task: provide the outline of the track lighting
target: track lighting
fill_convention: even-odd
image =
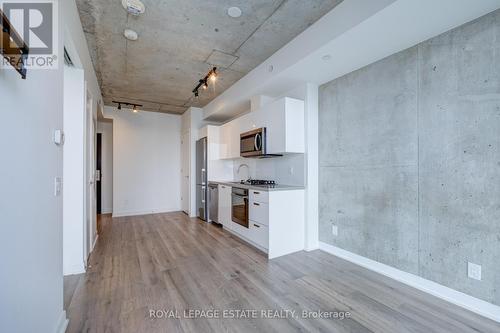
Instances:
[[[142,107],[143,105],[131,103],[118,101],[112,101],[112,103],[118,104],[118,105],[117,109],[120,110],[122,109],[122,105],[127,106],[132,106],[132,111],[133,113],[137,113],[139,112],[138,107]]]
[[[199,90],[200,86],[205,91],[208,87],[208,80],[212,81],[210,82],[215,82],[217,78],[217,68],[213,67],[207,74],[203,79],[200,79],[197,85],[192,91],[193,92],[195,97],[199,97]]]

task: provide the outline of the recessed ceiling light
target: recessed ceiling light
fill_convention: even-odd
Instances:
[[[230,17],[235,18],[239,18],[242,14],[242,12],[240,8],[238,7],[230,7],[229,9],[228,7],[227,13]]]
[[[133,41],[136,41],[138,39],[138,35],[136,31],[129,29],[125,29],[124,31],[124,35],[126,39]]]
[[[331,60],[332,56],[329,54],[325,55],[322,57],[323,62],[324,61],[328,61]]]

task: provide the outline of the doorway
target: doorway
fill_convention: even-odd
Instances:
[[[100,235],[103,227],[106,223],[111,218],[113,210],[113,119],[105,118],[102,113],[98,113],[96,140],[96,162],[95,166],[96,172],[96,206],[97,222],[96,220],[97,235]]]
[[[101,181],[102,171],[101,173],[102,167],[102,133],[97,133],[96,142],[96,211],[98,215],[102,214]],[[99,222],[96,228],[99,235],[99,224]]]

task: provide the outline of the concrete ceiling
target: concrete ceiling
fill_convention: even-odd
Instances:
[[[303,31],[339,4],[342,0],[165,0],[143,0],[147,12],[137,17],[128,14],[121,5],[121,0],[77,0],[80,16],[106,106],[113,105],[110,101],[115,100],[144,104],[143,110],[181,114],[190,106],[203,107]],[[203,78],[213,65],[219,68],[219,79],[196,99],[191,92],[199,79]],[[128,41],[122,36],[125,28],[136,30],[139,35],[138,41]],[[239,18],[232,18],[227,15],[227,9],[232,6],[239,6],[244,14]]]

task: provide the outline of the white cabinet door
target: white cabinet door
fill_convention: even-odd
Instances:
[[[240,126],[242,122],[241,123],[240,119],[236,119],[231,122],[230,131],[230,137],[229,135],[230,144],[229,142],[230,152],[229,157],[232,158],[236,158],[240,157],[240,138],[241,130]]]
[[[219,201],[219,222],[226,228],[230,229],[231,221],[231,197],[232,187],[225,185],[218,185]]]
[[[267,225],[265,225],[258,223],[254,221],[249,221],[248,235],[247,237],[253,242],[265,249],[269,249],[269,229]]]
[[[228,159],[230,156],[230,127],[230,123],[229,123],[222,125],[220,128],[220,141],[219,158],[222,159]]]

